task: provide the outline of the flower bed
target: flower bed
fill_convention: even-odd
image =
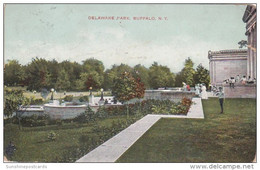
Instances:
[[[127,108],[125,107],[129,107],[129,114],[132,115],[139,114],[143,115],[152,114],[165,114],[182,115],[186,115],[192,103],[191,99],[183,98],[181,102],[173,102],[169,100],[156,100],[152,99],[141,101],[143,102],[138,102],[134,104],[125,105],[119,106],[115,106],[106,108],[105,107],[103,112],[107,113],[107,115],[119,115],[126,114]]]

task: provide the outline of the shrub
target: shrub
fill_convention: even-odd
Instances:
[[[183,106],[190,106],[192,102],[191,100],[187,98],[183,98],[181,102]]]
[[[4,119],[4,125],[12,123],[14,124],[18,124],[18,119],[15,115],[14,117]]]
[[[52,131],[48,133],[48,140],[54,141],[55,140],[57,135],[56,134],[54,131]]]
[[[64,101],[71,102],[73,99],[73,95],[67,95],[64,97]]]
[[[12,159],[12,157],[14,154],[16,150],[16,147],[12,142],[11,140],[10,142],[6,148],[5,149],[5,155],[6,155],[8,159]]]
[[[44,99],[42,98],[31,98],[30,103],[32,105],[39,105],[44,104]]]
[[[96,117],[99,118],[104,118],[108,117],[108,112],[107,112],[105,107],[99,107],[96,113]]]
[[[127,114],[126,113],[126,107],[124,106],[111,106],[107,108],[105,108],[105,112],[106,111],[108,116],[123,115]]]
[[[60,119],[56,119],[56,120],[55,124],[59,126],[62,126],[63,125],[63,121]]]
[[[88,102],[89,101],[89,97],[87,96],[83,96],[79,98],[79,101],[82,102]]]
[[[95,115],[94,111],[88,106],[85,112],[83,113],[82,113],[73,119],[73,121],[81,123],[87,123],[91,121],[95,121],[96,118]]]
[[[36,115],[32,115],[32,116],[25,117],[21,117],[20,123],[21,121],[22,126],[29,127],[44,126],[46,125],[48,120],[48,116],[47,115],[41,116]]]

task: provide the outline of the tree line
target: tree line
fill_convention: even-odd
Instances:
[[[183,82],[192,86],[198,83],[205,83],[207,87],[209,84],[209,71],[200,64],[194,69],[194,62],[189,57],[185,60],[183,68],[179,73],[172,73],[168,67],[155,62],[148,68],[140,64],[136,65],[132,67],[126,64],[114,65],[110,68],[105,70],[103,63],[97,59],[91,58],[84,60],[81,64],[76,62],[67,61],[58,62],[55,60],[49,60],[35,57],[31,62],[26,65],[22,65],[16,60],[9,60],[4,66],[4,85],[9,86],[23,86],[27,87],[27,90],[34,91],[32,90],[39,91],[43,89],[49,89],[53,88],[58,91],[88,91],[91,86],[93,90],[99,90],[102,88],[105,90],[111,90],[114,86],[116,80],[124,73],[128,73],[136,79],[140,79],[146,89],[155,89],[165,87],[181,87]]]

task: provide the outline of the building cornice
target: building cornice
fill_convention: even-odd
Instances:
[[[235,57],[241,57],[245,56],[246,58],[247,54],[247,49],[231,49],[229,50],[212,51],[208,51],[208,57],[210,60],[213,56],[214,58],[216,57],[220,58]]]
[[[242,19],[245,23],[249,21],[252,16],[256,13],[256,5],[254,4],[249,4],[251,5],[247,5],[247,6]]]
[[[241,56],[237,57],[233,58],[235,57],[228,57],[224,58],[226,57],[218,58],[214,58],[216,57],[210,58],[210,62],[213,61],[221,61],[234,60],[247,60],[247,57],[245,56]]]

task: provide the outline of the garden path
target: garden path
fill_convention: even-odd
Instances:
[[[192,99],[193,103],[187,115],[188,116],[180,115],[159,115],[149,114],[147,115],[116,135],[87,154],[75,162],[114,162],[129,148],[151,127],[161,118],[193,118],[204,119],[204,115],[202,105],[201,99],[199,98],[194,98]]]

